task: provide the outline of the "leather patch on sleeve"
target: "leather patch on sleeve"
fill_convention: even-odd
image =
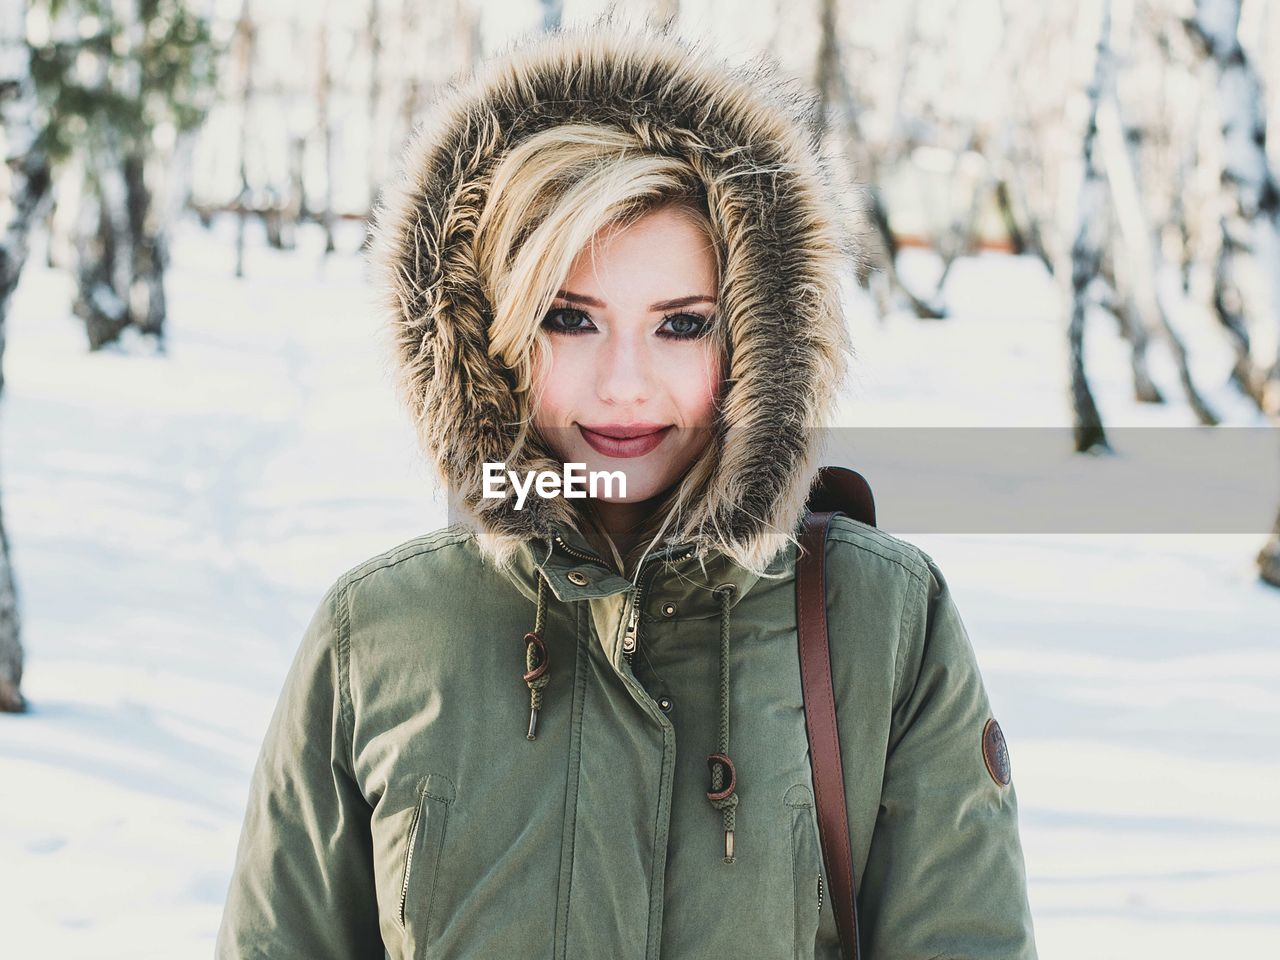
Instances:
[[[982,752],[987,769],[992,778],[998,785],[1007,786],[1011,781],[1011,772],[1009,755],[1006,742],[998,722],[993,717],[988,719],[983,729],[982,740]]]

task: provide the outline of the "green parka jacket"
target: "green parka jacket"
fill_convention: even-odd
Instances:
[[[328,588],[301,640],[257,760],[217,945],[217,958],[593,958],[838,958],[838,940],[819,844],[797,651],[794,565],[803,506],[815,465],[814,427],[823,423],[846,346],[836,287],[826,277],[840,250],[830,181],[781,86],[763,71],[751,76],[665,34],[599,28],[559,34],[512,53],[448,97],[406,155],[406,172],[381,203],[374,260],[387,282],[401,383],[437,469],[457,494],[464,519],[352,567]],[[511,447],[511,385],[484,347],[485,302],[466,284],[469,217],[487,164],[528,129],[573,118],[628,125],[653,143],[700,157],[727,232],[723,314],[734,352],[719,471],[703,508],[628,578],[598,557],[557,501],[479,501],[478,462],[502,460]],[[846,517],[834,519],[826,546],[829,630],[864,960],[1026,960],[1035,956],[1014,790],[969,637],[939,566],[916,546]],[[733,780],[712,782],[708,756],[731,756]],[[532,669],[528,631],[541,638],[545,669]],[[767,163],[731,176],[744,150]],[[751,571],[724,548],[766,560]],[[725,831],[734,832],[734,860],[725,860]],[[536,737],[528,738],[532,704],[538,703]]]

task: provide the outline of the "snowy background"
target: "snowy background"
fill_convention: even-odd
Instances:
[[[233,222],[219,219],[210,233],[188,218],[175,232],[168,356],[85,352],[83,327],[66,313],[70,279],[46,267],[38,237],[10,317],[0,432],[5,508],[23,610],[28,712],[0,722],[0,953],[9,958],[197,958],[211,955],[254,760],[289,661],[325,586],[356,562],[447,521],[375,347],[376,323],[355,225],[340,235],[339,254],[323,259],[320,228],[304,227],[294,254],[270,250],[253,230],[249,277],[233,281]],[[1261,584],[1251,563],[1259,535],[912,535],[949,576],[1010,746],[1039,948],[1044,959],[1280,957],[1280,592]],[[942,324],[892,314],[882,326],[859,295],[850,303],[859,357],[845,423],[937,426],[939,419],[988,425],[1066,424],[1064,340],[1052,284],[1034,261],[989,254],[956,265],[947,292],[956,315]],[[1094,387],[1109,424],[1191,423],[1186,407],[1138,411],[1128,398],[1124,343],[1102,322],[1089,333]],[[1174,376],[1158,347],[1156,377]],[[1225,389],[1211,395],[1225,411],[1235,409]],[[957,357],[982,357],[980,375]]]

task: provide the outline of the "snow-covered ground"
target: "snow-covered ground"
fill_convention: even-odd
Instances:
[[[0,717],[0,937],[4,956],[74,958],[208,957],[231,868],[250,771],[287,666],[323,588],[353,563],[446,521],[376,348],[377,319],[359,255],[346,251],[321,266],[319,233],[306,229],[297,253],[270,252],[253,229],[246,279],[233,279],[233,223],[220,222],[211,234],[185,221],[175,237],[168,355],[86,351],[79,323],[68,314],[68,278],[45,268],[39,244],[10,314],[0,430],[3,503],[24,616],[29,714]],[[1250,564],[1261,534],[902,534],[937,558],[961,608],[1011,751],[1040,952],[1044,959],[1280,957],[1280,593],[1257,582]],[[860,304],[853,313],[859,361],[843,421],[852,425],[1065,426],[1064,344],[1050,283],[1031,262],[990,255],[958,265],[948,287],[958,315],[940,324],[895,315],[881,325]],[[1155,372],[1173,403],[1142,411],[1127,398],[1125,354],[1110,325],[1098,323],[1087,339],[1097,398],[1109,425],[1191,424],[1161,351]],[[1201,323],[1201,378],[1211,399],[1238,424],[1258,422],[1220,386],[1219,335]],[[894,492],[876,489],[890,533]],[[359,233],[345,233],[339,245],[352,252]]]

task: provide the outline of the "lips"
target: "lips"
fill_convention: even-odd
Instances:
[[[625,426],[601,425],[599,431],[577,424],[583,437],[590,446],[602,455],[614,458],[632,458],[642,456],[652,451],[664,440],[672,425],[665,426],[645,424]],[[600,432],[607,429],[608,433]]]

